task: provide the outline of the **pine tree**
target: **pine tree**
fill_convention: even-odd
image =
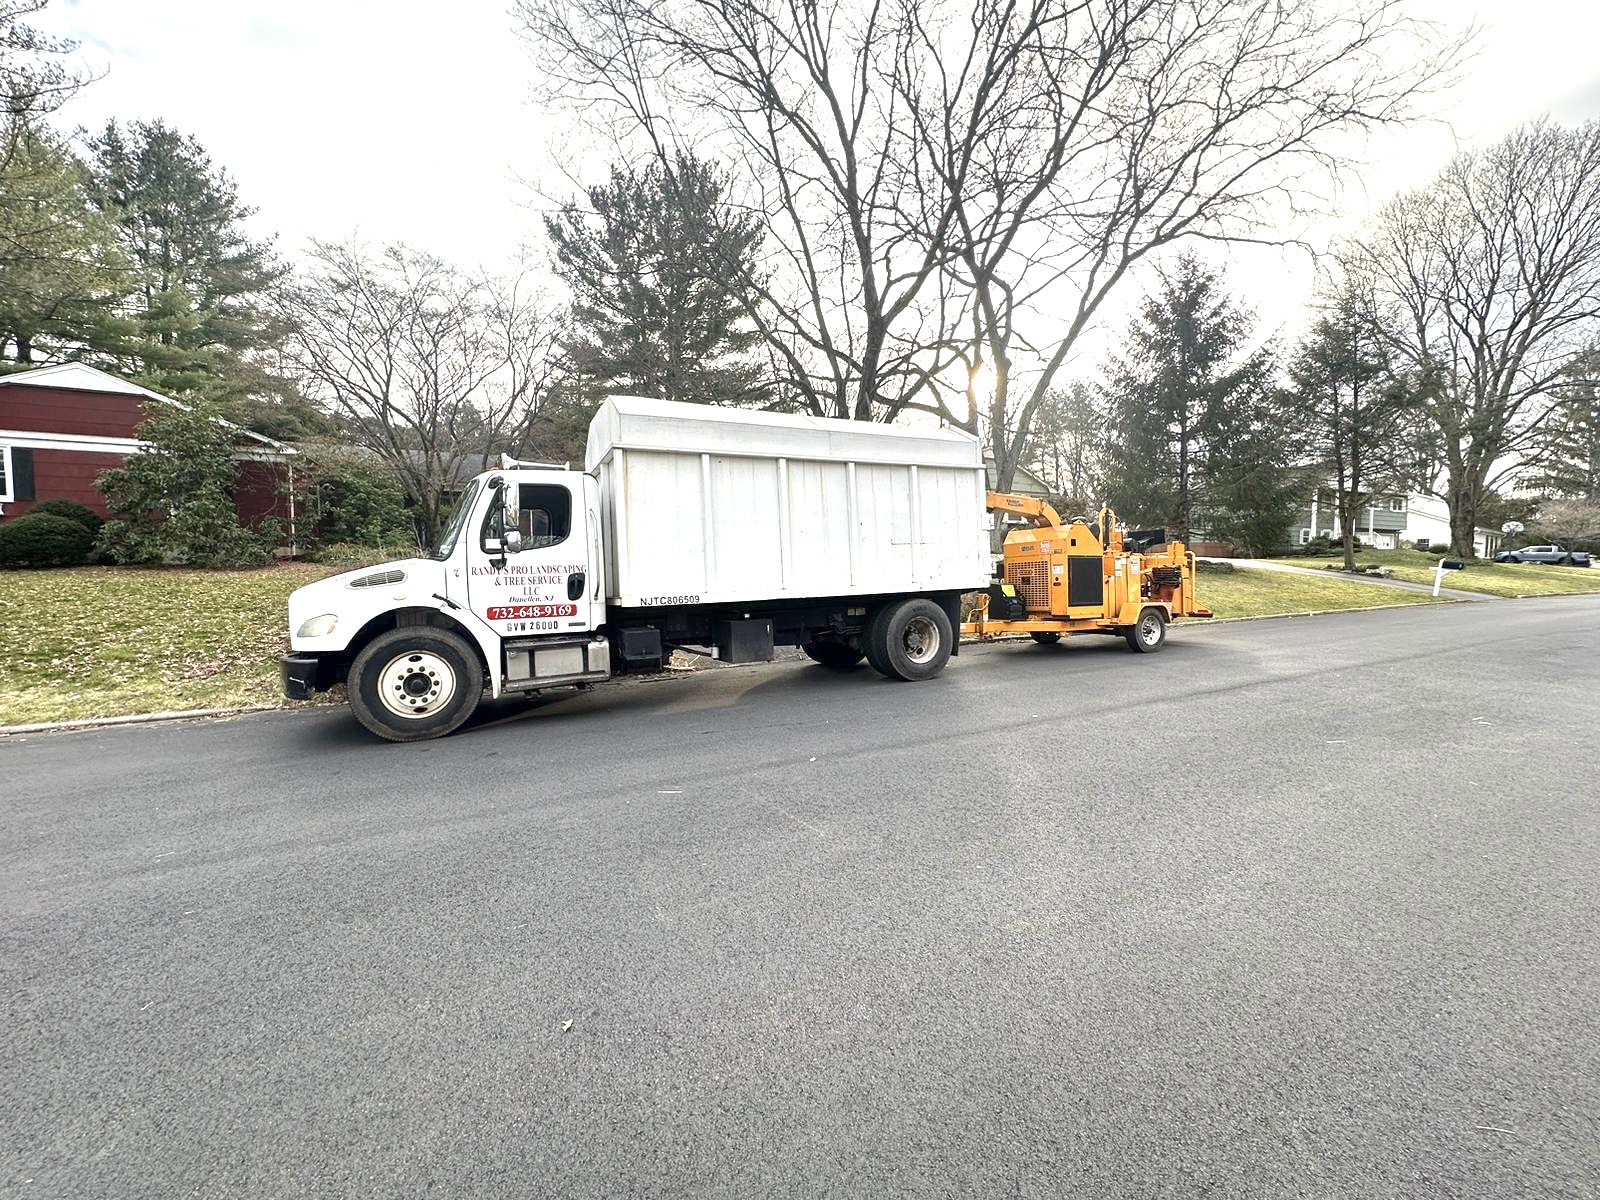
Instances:
[[[1267,554],[1282,544],[1303,483],[1298,473],[1290,469],[1286,411],[1272,380],[1272,354],[1264,350],[1248,358],[1242,367],[1228,377],[1226,389],[1218,394],[1206,421],[1204,473],[1200,504],[1200,524],[1210,538],[1234,544],[1237,552],[1249,555]]]
[[[282,386],[253,356],[280,343],[287,331],[272,313],[268,297],[285,273],[268,243],[251,240],[243,226],[254,211],[241,203],[235,182],[196,141],[161,123],[133,122],[124,127],[114,121],[88,143],[92,154],[92,197],[117,227],[122,248],[132,264],[134,285],[129,312],[133,334],[101,349],[117,368],[168,395],[194,392],[230,405],[252,392]]]
[[[1164,526],[1176,537],[1188,542],[1199,527],[1212,538],[1234,538],[1249,550],[1266,549],[1282,538],[1291,512],[1293,483],[1286,466],[1281,421],[1272,396],[1273,350],[1247,348],[1252,323],[1220,289],[1220,277],[1191,255],[1184,255],[1145,300],[1127,335],[1128,354],[1116,359],[1100,393],[1108,420],[1104,486],[1108,500],[1121,516],[1139,525]]]
[[[0,344],[19,367],[64,357],[127,332],[114,311],[128,284],[127,264],[116,245],[116,229],[89,203],[86,170],[55,134],[13,118],[4,137],[11,150],[0,167]]]
[[[1539,453],[1540,472],[1535,481],[1540,489],[1554,496],[1600,502],[1600,346],[1577,357],[1567,371],[1568,384],[1560,394],[1559,402],[1548,418]]]
[[[573,319],[580,333],[565,346],[575,368],[597,392],[620,391],[668,399],[724,404],[752,403],[762,399],[761,372],[750,356],[760,337],[746,323],[746,306],[731,281],[749,272],[760,237],[757,221],[734,211],[723,199],[723,183],[713,168],[689,155],[680,155],[669,172],[658,164],[641,171],[612,168],[609,184],[589,190],[587,211],[572,203],[545,223],[555,250],[557,272],[573,293]]]

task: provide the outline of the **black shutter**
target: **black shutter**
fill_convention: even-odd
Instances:
[[[33,501],[35,496],[33,450],[29,448],[13,447],[11,451],[11,465],[13,477],[11,491],[15,501]]]

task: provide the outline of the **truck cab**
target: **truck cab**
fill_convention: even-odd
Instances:
[[[302,699],[347,681],[351,706],[364,725],[389,740],[414,740],[446,734],[468,717],[481,697],[590,683],[610,676],[610,646],[604,634],[606,585],[598,486],[593,476],[562,468],[510,465],[471,480],[431,554],[344,573],[300,588],[290,598],[290,649],[282,668],[286,696]]]

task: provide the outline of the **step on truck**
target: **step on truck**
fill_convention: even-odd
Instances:
[[[776,645],[797,645],[822,666],[848,670],[863,660],[892,680],[917,681],[937,675],[958,647],[962,595],[987,587],[990,575],[983,461],[978,443],[966,434],[614,396],[602,404],[589,429],[584,469],[510,462],[471,480],[431,554],[333,576],[297,590],[289,599],[290,651],[281,662],[285,695],[302,700],[342,683],[358,720],[380,737],[404,742],[442,736],[465,722],[483,698],[590,686],[616,675],[661,671],[673,648],[690,649],[732,664],[771,660]]]

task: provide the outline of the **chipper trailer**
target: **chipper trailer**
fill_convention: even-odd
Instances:
[[[824,668],[852,669],[863,660],[892,680],[916,681],[936,676],[959,647],[958,628],[984,636],[1019,628],[1044,640],[1084,631],[1125,633],[1139,650],[1159,649],[1168,619],[1195,613],[1192,560],[1179,546],[1155,556],[1132,550],[1107,513],[1097,531],[1026,499],[987,494],[980,446],[965,434],[613,396],[602,404],[590,426],[584,469],[509,461],[472,479],[430,554],[321,579],[296,591],[289,600],[290,650],[281,663],[285,695],[302,700],[342,683],[358,720],[381,738],[409,741],[442,736],[466,720],[485,696],[530,695],[587,687],[620,674],[660,672],[673,648],[684,648],[733,663],[771,660],[776,645],[796,645]],[[1005,577],[994,588],[986,508],[1025,513],[1034,524],[1007,537]],[[980,605],[963,626],[962,597],[977,593]],[[1095,605],[1087,605],[1090,556],[1096,565]]]
[[[1196,598],[1194,557],[1181,542],[1167,542],[1161,530],[1124,531],[1109,508],[1102,508],[1096,520],[1075,519],[1065,524],[1052,505],[1039,498],[988,492],[985,500],[991,511],[1023,517],[1029,525],[1009,531],[1004,541],[1001,578],[978,596],[959,632],[965,635],[987,638],[1026,632],[1037,642],[1051,644],[1070,634],[1097,633],[1124,637],[1132,651],[1154,653],[1164,644],[1167,626],[1174,617],[1212,617]]]

